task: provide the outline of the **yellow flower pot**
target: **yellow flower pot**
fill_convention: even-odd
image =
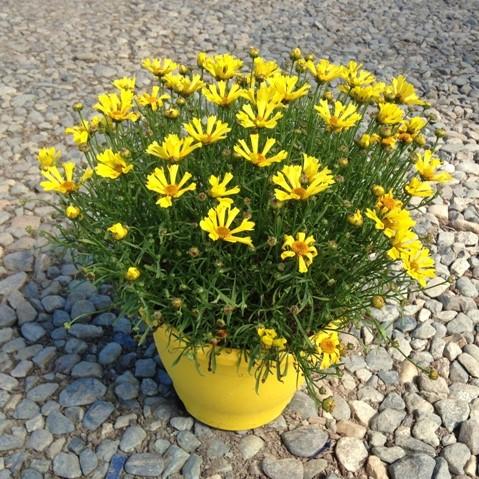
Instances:
[[[161,326],[154,332],[154,339],[162,362],[173,382],[174,387],[188,412],[198,420],[213,427],[226,430],[244,430],[259,427],[277,418],[288,404],[299,387],[303,383],[303,379],[294,366],[293,358],[289,355],[286,360],[290,362],[287,375],[280,382],[274,374],[270,374],[265,382],[261,384],[257,393],[254,370],[248,371],[248,366],[244,358],[238,365],[239,350],[233,349],[221,352],[216,358],[216,367],[215,372],[208,371],[207,347],[197,352],[198,366],[191,357],[185,355],[175,365],[174,363],[185,345],[171,334],[174,330],[167,326]]]

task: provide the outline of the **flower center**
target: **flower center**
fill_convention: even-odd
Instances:
[[[307,254],[309,250],[308,246],[305,242],[301,241],[296,241],[292,243],[291,248],[298,256],[303,256]]]
[[[336,348],[335,344],[333,340],[329,338],[327,338],[320,342],[320,347],[323,353],[329,354],[333,354],[334,353]]]
[[[220,238],[224,238],[228,236],[230,234],[230,230],[226,227],[222,226],[220,226],[216,228],[216,232]]]
[[[301,187],[297,187],[292,190],[292,193],[298,196],[299,196],[300,199],[303,199],[306,195],[306,191],[305,189]]]
[[[266,156],[261,153],[256,153],[254,156],[253,162],[256,164],[261,164],[266,161]]]
[[[65,181],[64,183],[63,181],[62,187],[63,187],[65,191],[69,193],[75,191],[76,187],[76,184],[73,182],[69,181]]]
[[[177,193],[179,189],[178,185],[174,184],[170,184],[170,185],[165,186],[165,191],[166,195],[171,196],[175,196]]]

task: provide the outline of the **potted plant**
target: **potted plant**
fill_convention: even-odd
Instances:
[[[436,195],[436,184],[450,179],[435,152],[437,141],[430,145],[425,135],[431,119],[419,114],[427,105],[402,75],[383,84],[354,60],[342,66],[293,50],[285,69],[251,49],[247,61],[228,54],[199,54],[195,70],[168,59],[146,59],[142,66],[152,73],[155,81],[147,90],[137,88],[134,77],[114,80],[112,90],[98,96],[95,116],[85,116],[83,104],[73,105],[80,120],[66,131],[84,154],[84,164],[62,161],[56,148],[42,148],[38,156],[44,189],[58,193],[59,229],[57,240],[75,251],[77,260],[95,281],[115,284],[116,305],[134,321],[134,331],[140,341],[152,332],[162,361],[188,411],[203,422],[224,429],[247,429],[277,418],[303,380],[313,397],[320,379],[336,372],[344,351],[340,333],[360,324],[375,325],[367,313],[371,305],[381,309],[385,300],[401,298],[411,284],[423,287],[435,275],[434,262],[424,241],[414,231],[413,209],[419,209]]]

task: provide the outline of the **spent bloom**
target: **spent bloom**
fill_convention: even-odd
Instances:
[[[283,251],[281,254],[281,259],[284,260],[288,258],[296,258],[298,261],[298,271],[301,273],[306,273],[311,265],[318,252],[314,245],[315,239],[313,235],[306,237],[306,233],[302,232],[298,232],[295,239],[292,235],[285,235],[282,247]]]

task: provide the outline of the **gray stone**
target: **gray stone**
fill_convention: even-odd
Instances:
[[[69,479],[74,479],[82,476],[82,474],[78,457],[71,453],[61,452],[55,456],[53,460],[53,470],[55,474],[59,477]]]
[[[69,334],[79,339],[87,339],[98,338],[102,337],[104,333],[102,327],[90,324],[86,324],[76,323],[69,329]]]
[[[380,412],[381,411],[385,409],[389,409],[404,410],[405,408],[405,403],[401,396],[395,392],[390,392],[385,398],[379,407]]]
[[[475,378],[479,378],[479,361],[471,355],[467,353],[461,353],[463,354],[459,355],[458,360],[470,375]]]
[[[323,477],[320,475],[325,471],[328,466],[328,462],[324,459],[313,459],[308,461],[308,462],[304,464],[304,474],[303,479],[315,479],[319,477]]]
[[[152,453],[142,453],[140,454],[132,454],[127,461],[125,465],[125,471],[129,474],[137,476],[152,477],[160,477],[164,469],[164,462],[161,455]]]
[[[168,440],[159,438],[155,441],[153,445],[153,450],[158,453],[161,454],[165,453],[171,445],[171,444]],[[180,446],[181,448],[182,446],[179,441],[177,441]],[[178,440],[178,435],[177,438]]]
[[[473,283],[467,276],[463,276],[456,281],[456,288],[460,291],[462,295],[467,296],[465,297],[476,298],[479,294],[479,293],[476,287]]]
[[[207,442],[207,447],[206,454],[208,458],[213,459],[219,458],[227,454],[230,450],[230,446],[225,441],[220,438],[214,438]]]
[[[59,387],[58,383],[54,383],[44,383],[37,386],[29,390],[26,395],[28,399],[30,399],[36,402],[43,402],[50,398],[56,392]]]
[[[135,366],[135,376],[140,378],[153,377],[156,372],[156,362],[152,359],[141,359],[136,361]]]
[[[436,433],[439,426],[434,420],[427,418],[417,420],[415,424],[412,429],[413,436],[422,441],[434,447],[439,446],[439,439]]]
[[[102,367],[98,363],[87,361],[81,361],[75,365],[71,371],[71,377],[94,377],[101,378],[103,374]]]
[[[351,410],[348,404],[344,399],[337,395],[334,400],[335,405],[333,409],[330,414],[337,420],[348,420],[351,416]]]
[[[255,456],[264,446],[264,441],[260,437],[253,435],[246,435],[239,441],[238,448],[244,460],[248,460]]]
[[[433,477],[435,479],[451,479],[451,477],[447,461],[443,458],[442,457],[438,457],[437,459],[436,457],[436,465],[434,470]]]
[[[48,313],[51,313],[56,310],[61,310],[65,305],[65,300],[62,296],[56,295],[48,295],[41,300],[41,302],[43,306]]]
[[[120,441],[117,440],[105,439],[98,446],[96,450],[96,455],[100,461],[109,462],[112,457],[117,451]]]
[[[458,440],[466,445],[474,456],[479,454],[479,418],[474,418],[464,422],[461,425]]]
[[[106,387],[101,382],[94,378],[82,378],[70,383],[60,394],[59,401],[61,405],[66,407],[75,406],[81,406],[90,404],[103,397],[106,392]]]
[[[473,323],[471,319],[465,314],[459,313],[456,317],[447,323],[447,330],[449,334],[458,334],[458,335],[471,332],[473,329]]]
[[[381,432],[386,433],[393,433],[401,423],[406,416],[406,412],[393,409],[385,409],[379,413],[371,419],[370,424],[371,429]]]
[[[186,462],[189,457],[189,454],[177,446],[171,445],[164,455],[164,468],[162,477],[167,478],[172,475],[180,471]]]
[[[461,443],[456,443],[447,446],[443,449],[441,454],[448,463],[450,472],[454,474],[464,474],[464,467],[472,454],[466,445]]]
[[[4,328],[0,329],[0,345],[12,339],[14,330],[11,328]]]
[[[31,251],[19,251],[17,252],[11,253],[4,256],[3,261],[5,267],[9,270],[15,272],[32,272],[34,257]]]
[[[76,364],[80,361],[81,357],[77,354],[68,354],[60,357],[56,360],[55,365],[55,371],[61,373],[65,374],[69,374],[74,366]]]
[[[18,319],[19,324],[21,325],[28,322],[34,321],[37,316],[37,312],[33,306],[26,300],[22,297],[20,300],[16,301],[15,309]]]
[[[362,440],[354,437],[343,437],[338,440],[335,449],[335,455],[342,466],[347,470],[351,472],[356,472],[362,467],[368,456],[368,452]]]
[[[109,365],[114,363],[122,353],[122,348],[120,344],[112,342],[105,345],[100,352],[98,358],[100,364],[105,365]]]
[[[55,358],[57,350],[54,346],[50,346],[44,348],[35,355],[32,359],[33,363],[35,363],[38,367],[42,369],[47,367],[51,361]]]
[[[403,457],[391,465],[389,467],[389,472],[391,476],[391,479],[403,479],[407,478],[422,479],[432,479],[435,466],[435,462],[433,458],[424,454],[416,454]]]
[[[0,452],[5,451],[16,449],[23,447],[25,441],[23,437],[12,435],[4,434],[6,435],[0,435]]]
[[[97,429],[99,426],[105,422],[115,409],[112,403],[100,400],[93,403],[87,411],[83,419],[83,425],[86,429],[93,430]]]
[[[191,430],[193,426],[194,422],[193,418],[189,417],[174,417],[170,419],[170,425],[174,428],[179,431]]]
[[[35,323],[26,323],[21,326],[21,331],[22,335],[27,341],[32,342],[36,342],[42,338],[46,333],[45,329],[39,325]]]
[[[191,452],[197,449],[201,444],[201,443],[198,439],[191,431],[186,430],[184,431],[180,431],[176,436],[176,440],[179,446],[187,452]]]
[[[462,384],[458,383],[456,384],[452,384],[450,388],[450,397],[458,399],[469,403],[473,400],[479,397],[479,387],[472,384]]]
[[[17,406],[14,412],[14,417],[17,419],[24,419],[22,420],[30,419],[36,415],[39,414],[40,410],[39,406],[36,403],[29,399],[22,399]]]
[[[120,449],[125,452],[131,452],[141,445],[143,441],[146,437],[146,432],[139,426],[129,426],[124,432],[121,438],[120,443]]]
[[[449,390],[447,383],[444,378],[440,377],[434,380],[429,378],[425,375],[420,375],[418,381],[420,390],[423,392],[423,396],[430,402],[434,402],[437,400],[444,399],[448,396]]]
[[[427,296],[431,298],[435,298],[439,296],[445,292],[450,287],[450,283],[439,277],[435,277],[428,282],[426,288],[424,292]]]
[[[33,431],[28,441],[27,447],[36,451],[41,452],[45,450],[53,441],[53,436],[48,430],[42,429],[38,429]]]
[[[191,454],[190,456],[182,468],[181,471],[184,479],[200,479],[202,460],[202,458],[196,454]]]
[[[11,391],[17,387],[19,383],[18,380],[6,374],[0,372],[0,389],[3,390],[7,391]]]
[[[263,459],[262,468],[264,472],[269,479],[303,479],[304,469],[301,461],[294,459],[283,459],[269,458],[270,457]]]
[[[87,448],[82,450],[79,456],[80,464],[81,469],[84,475],[88,475],[97,468],[98,462],[98,458],[91,448]]]
[[[127,382],[123,382],[116,385],[115,388],[115,393],[120,400],[127,401],[138,397],[139,389],[138,384]]]
[[[287,413],[293,414],[303,419],[308,419],[317,416],[317,407],[313,399],[308,395],[302,391],[298,391],[294,396],[293,399],[289,405],[286,410]]]
[[[17,319],[15,312],[15,311],[5,304],[0,304],[0,328],[7,327],[14,325],[16,323]]]
[[[73,422],[59,411],[55,410],[49,414],[47,418],[46,423],[48,429],[52,434],[61,435],[67,434],[73,432],[75,429]]]
[[[389,354],[384,348],[380,347],[376,347],[367,354],[366,358],[366,362],[370,368],[374,371],[386,370],[386,371],[391,369],[393,364],[393,360]]]
[[[432,456],[436,457],[436,450],[431,446],[415,438],[409,436],[403,435],[396,435],[395,441],[395,445],[405,450],[410,454],[423,453]]]
[[[294,430],[285,432],[281,436],[288,450],[293,454],[300,457],[310,457],[315,455],[322,450],[322,449],[326,444],[329,438],[328,434],[320,427],[313,425],[309,425],[307,426],[303,426]]]
[[[43,477],[41,473],[34,469],[28,468],[29,469],[25,469],[22,473],[21,479],[43,479]]]
[[[140,388],[142,393],[146,396],[153,396],[157,395],[158,391],[158,386],[156,382],[153,379],[149,378],[144,378],[141,382]]]
[[[405,456],[406,452],[400,447],[396,446],[389,447],[381,446],[373,447],[372,452],[384,462],[390,464],[395,462]]]
[[[33,367],[33,363],[31,361],[27,360],[21,360],[10,373],[13,377],[17,378],[21,378],[25,377],[29,374]]]
[[[5,297],[9,296],[12,292],[17,291],[23,287],[26,282],[28,277],[25,272],[21,272],[8,276],[1,280],[0,281],[0,296],[5,296]]]

